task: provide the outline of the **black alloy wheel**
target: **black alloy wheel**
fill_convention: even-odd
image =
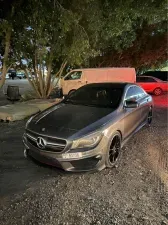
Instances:
[[[113,135],[111,143],[109,147],[109,149],[107,153],[106,166],[109,167],[114,167],[116,164],[120,155],[121,147],[121,136],[119,132],[117,132]]]
[[[148,114],[147,122],[149,126],[151,125],[153,117],[153,112],[152,107],[151,107]]]

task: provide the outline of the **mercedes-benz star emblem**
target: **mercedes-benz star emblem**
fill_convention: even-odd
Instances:
[[[40,149],[44,149],[46,145],[46,141],[41,137],[38,137],[37,140],[37,145]]]

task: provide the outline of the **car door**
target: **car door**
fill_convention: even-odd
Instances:
[[[168,82],[165,81],[161,83],[162,90],[165,92],[168,92]]]
[[[144,124],[144,123],[147,119],[147,118],[149,111],[149,107],[150,107],[148,103],[149,99],[150,101],[150,96],[140,87],[136,86],[135,85],[134,90],[137,94],[137,101],[139,105],[140,113],[140,125]]]
[[[158,85],[157,80],[156,80],[152,77],[147,77],[146,86],[146,91],[148,92],[152,92],[156,89],[154,88],[157,88]]]
[[[147,77],[141,76],[139,77],[137,77],[137,81],[138,85],[142,87],[146,92],[148,88],[148,82],[147,84],[148,78]]]
[[[124,119],[122,125],[123,123],[124,129],[123,127],[124,133],[124,139],[125,139],[131,135],[137,128],[140,125],[141,121],[140,123],[141,112],[140,107],[136,107],[138,108],[124,108]],[[127,101],[137,101],[138,97],[138,93],[136,91],[135,86],[130,86],[125,95],[124,102]]]
[[[62,81],[62,84],[63,94],[66,95],[72,90],[75,90],[84,85],[83,82],[82,75],[83,77],[82,71],[73,71],[67,75]]]
[[[157,86],[157,82],[153,77],[149,77],[145,76],[147,77],[140,77],[138,80],[138,85],[139,85],[147,92],[153,92],[153,91]]]

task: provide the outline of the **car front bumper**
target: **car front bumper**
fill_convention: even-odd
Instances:
[[[80,152],[76,152],[77,156],[73,158],[64,158],[64,156],[70,153],[71,154],[70,152],[64,153],[56,153],[43,150],[41,150],[37,148],[30,143],[23,136],[23,141],[25,150],[27,155],[44,164],[45,164],[60,168],[66,171],[78,172],[87,171],[101,170],[105,168],[105,156],[103,152],[104,152],[100,145],[99,144],[96,148],[89,151],[83,152],[81,155]]]

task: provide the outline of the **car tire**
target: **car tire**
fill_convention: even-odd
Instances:
[[[120,156],[121,150],[121,134],[117,131],[116,131],[111,138],[111,140],[108,146],[108,149],[106,155],[106,159],[105,163],[107,168],[111,168],[116,166],[116,162],[117,163]]]
[[[161,88],[157,87],[159,88],[155,88],[153,92],[154,94],[154,95],[158,96],[162,94],[162,92],[163,92]]]
[[[151,106],[148,113],[147,121],[147,125],[150,127],[152,122],[153,116],[153,110]]]
[[[70,91],[69,91],[68,95],[70,95],[77,90],[72,90]]]

